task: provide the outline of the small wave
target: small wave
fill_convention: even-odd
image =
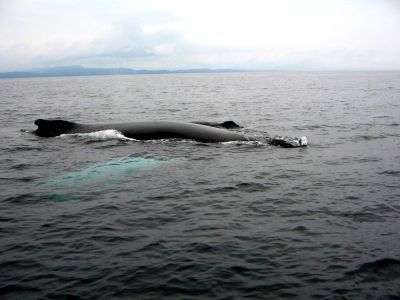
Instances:
[[[320,124],[314,124],[312,125],[299,125],[293,126],[294,129],[299,130],[309,130],[324,129],[342,129],[346,127],[343,125],[338,125]]]
[[[6,284],[8,285],[3,285],[0,289],[0,294],[4,296],[8,296],[6,295],[9,294],[11,295],[17,292],[35,292],[40,291],[43,289],[38,287],[25,284]]]
[[[400,261],[396,259],[390,258],[385,258],[365,263],[359,266],[357,269],[347,272],[346,275],[351,276],[355,276],[361,279],[361,281],[365,282],[388,281],[400,278]]]
[[[206,194],[216,194],[231,193],[236,191],[239,192],[248,193],[259,192],[263,192],[270,189],[270,186],[267,185],[262,183],[254,182],[241,182],[234,185],[222,186],[218,186],[211,188],[205,189],[204,192]]]
[[[367,140],[365,141],[380,139],[384,139],[388,137],[389,136],[385,135],[381,134],[382,135],[361,135],[357,137],[356,138],[356,139],[361,140]]]
[[[15,164],[10,167],[12,169],[19,170],[23,170],[28,169],[32,167],[32,165],[25,163],[17,163],[19,164]]]
[[[339,216],[347,218],[353,221],[354,222],[365,222],[369,223],[374,222],[381,222],[385,220],[384,216],[378,215],[378,214],[366,211],[357,211],[355,212],[347,212],[339,214],[337,215]],[[347,197],[347,199],[351,200],[351,197]]]
[[[23,193],[25,194],[12,195],[14,196],[7,197],[2,200],[2,201],[6,202],[17,203],[21,203],[23,204],[33,200],[34,198],[35,200],[35,195],[30,193]]]
[[[352,161],[357,162],[364,163],[377,162],[382,161],[382,158],[378,157],[363,157],[361,158],[357,158]]]
[[[375,116],[372,118],[376,119],[389,118],[391,117],[386,115],[381,115],[379,116]]]
[[[383,175],[387,175],[396,177],[400,176],[400,170],[387,170],[380,172],[377,174]]]
[[[236,188],[238,191],[247,192],[262,192],[266,190],[270,189],[270,187],[262,183],[254,182],[242,182],[237,184],[236,183]]]
[[[3,149],[4,150],[11,153],[25,151],[39,151],[44,150],[40,147],[29,145],[12,145],[8,147]]]
[[[27,193],[8,197],[1,201],[17,204],[25,204],[30,205],[38,201],[52,201],[61,202],[71,200],[77,200],[81,201],[88,200],[96,196],[89,194],[85,195],[81,193],[51,193],[39,194]]]

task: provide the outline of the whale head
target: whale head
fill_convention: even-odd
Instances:
[[[276,136],[269,140],[269,144],[276,146],[279,146],[285,148],[305,147],[308,145],[308,141],[306,137],[304,136],[303,136],[299,138],[295,137],[281,136]]]
[[[70,129],[73,128],[76,123],[71,122],[63,120],[52,120],[38,119],[33,123],[39,127],[33,132],[33,133],[41,137],[53,137],[58,136],[64,133]]]

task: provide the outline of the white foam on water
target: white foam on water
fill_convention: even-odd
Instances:
[[[268,145],[268,143],[263,141],[229,141],[227,142],[221,142],[221,144],[226,145],[252,145],[259,146]]]
[[[306,136],[302,136],[301,138],[300,136],[300,144],[301,146],[305,146],[308,145],[308,141]]]
[[[115,139],[128,141],[138,141],[138,140],[126,137],[120,131],[112,129],[108,129],[110,130],[105,130],[87,133],[83,133],[65,134],[60,135],[60,137],[75,137],[86,138],[92,140],[99,140],[99,141]]]

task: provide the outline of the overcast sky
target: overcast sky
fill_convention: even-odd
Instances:
[[[65,65],[80,65],[90,67],[126,67],[140,69],[234,68],[250,69],[313,70],[400,70],[400,0],[196,0],[78,0],[74,1],[60,0],[0,0],[0,71],[5,71]]]

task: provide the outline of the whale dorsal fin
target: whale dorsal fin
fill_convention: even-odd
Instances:
[[[221,126],[221,127],[229,129],[232,128],[238,128],[242,127],[233,121],[231,120],[227,121],[225,121],[220,124]]]
[[[52,120],[38,119],[33,123],[38,126],[37,131],[36,129],[33,133],[39,136],[44,137],[52,137],[60,135],[73,128],[76,124],[76,123],[68,121],[58,119]]]
[[[198,121],[190,122],[192,123],[209,126],[219,128],[223,128],[230,129],[235,128],[239,128],[243,127],[239,125],[233,121],[229,120],[230,121],[225,121],[221,123],[216,122],[212,122]]]

